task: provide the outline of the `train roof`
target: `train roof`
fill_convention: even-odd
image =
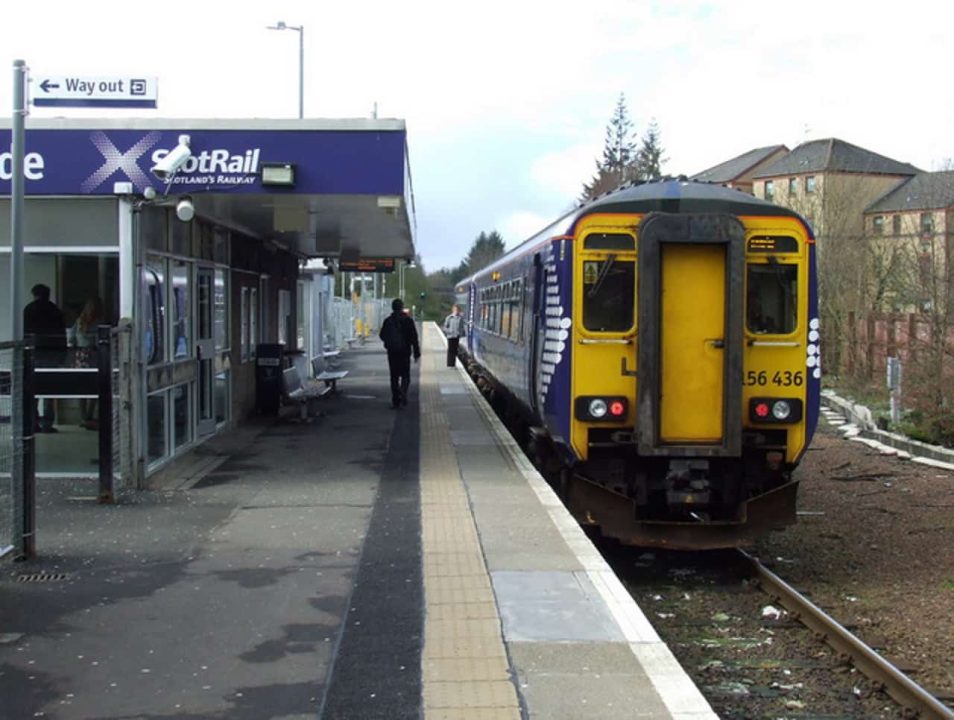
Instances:
[[[715,184],[685,180],[666,180],[655,182],[627,185],[611,191],[575,208],[489,265],[470,277],[475,277],[505,264],[526,250],[550,238],[571,235],[579,221],[589,215],[600,213],[644,214],[655,211],[669,213],[724,213],[753,216],[778,216],[795,218],[808,225],[799,214],[791,210],[755,197],[745,192]],[[458,284],[467,282],[471,278],[464,278]]]
[[[597,198],[589,203],[578,208],[574,224],[582,218],[593,213],[618,212],[645,214],[654,211],[673,213],[707,213],[724,212],[738,215],[781,216],[800,218],[794,211],[755,197],[749,193],[715,184],[682,180],[663,181],[626,186]]]

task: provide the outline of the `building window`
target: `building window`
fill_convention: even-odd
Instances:
[[[249,342],[248,357],[253,360],[257,357],[257,346],[260,341],[258,327],[259,308],[258,307],[258,288],[250,288],[248,312],[248,332]]]
[[[789,194],[794,194],[797,192],[798,180],[797,178],[790,178],[788,184],[788,188]]]
[[[815,176],[807,176],[805,182],[805,189],[806,193],[814,193],[816,190],[816,180]]]
[[[920,213],[920,228],[922,234],[932,234],[934,230],[933,214],[929,213]]]
[[[873,230],[874,234],[878,235],[882,235],[884,232],[884,216],[878,215],[873,218]]]
[[[772,200],[774,197],[774,182],[771,180],[766,180],[764,187],[764,196],[766,200]]]
[[[892,218],[892,230],[894,235],[896,236],[901,234],[901,214],[895,214]]]
[[[240,322],[241,326],[240,331],[240,353],[241,361],[246,363],[250,358],[250,288],[246,287],[241,287],[240,314]]]

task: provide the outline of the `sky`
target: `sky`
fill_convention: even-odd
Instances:
[[[744,0],[602,0],[598,3],[551,0],[483,0],[473,3],[422,0],[258,1],[194,0],[190,3],[73,2],[35,0],[6,4],[0,35],[0,59],[10,62],[0,74],[0,100],[12,97],[12,61],[23,58],[34,75],[114,76],[134,73],[158,78],[159,109],[132,111],[33,108],[31,117],[295,118],[298,112],[299,34],[266,29],[280,21],[304,28],[305,117],[379,117],[405,120],[416,209],[416,245],[427,272],[458,265],[479,233],[497,230],[512,248],[568,210],[593,175],[618,98],[623,93],[638,138],[654,118],[660,130],[665,173],[691,175],[757,147],[835,137],[925,170],[935,170],[954,155],[954,91],[947,80],[953,6],[926,0],[861,4],[839,0],[784,2]]]

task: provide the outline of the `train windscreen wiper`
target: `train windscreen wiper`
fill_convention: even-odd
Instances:
[[[616,259],[616,254],[610,254],[601,268],[597,278],[591,289],[587,293],[587,298],[592,298],[596,296]]]

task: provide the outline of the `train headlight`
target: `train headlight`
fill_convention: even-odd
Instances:
[[[784,421],[788,419],[791,415],[791,407],[787,400],[778,400],[772,406],[772,415],[775,420]]]
[[[586,422],[620,422],[626,419],[628,407],[628,402],[625,397],[613,396],[584,396],[575,398],[575,419]]]
[[[602,419],[608,414],[608,406],[605,400],[597,398],[590,401],[588,407],[588,411],[591,417],[595,419]]]
[[[762,424],[790,424],[799,422],[802,418],[802,411],[803,407],[802,400],[793,398],[763,398],[752,398],[749,403],[749,418],[751,422]]]

